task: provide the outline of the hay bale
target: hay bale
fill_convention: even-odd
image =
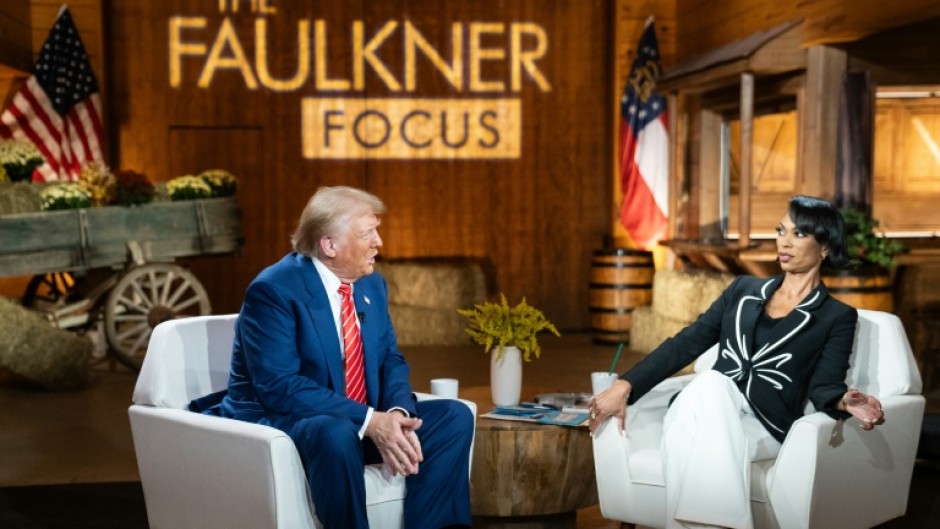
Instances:
[[[668,338],[673,336],[686,327],[689,323],[664,317],[655,312],[651,306],[642,306],[634,309],[632,313],[633,320],[630,335],[630,349],[645,354],[650,352]]]
[[[390,304],[389,311],[395,330],[399,345],[403,346],[420,345],[464,345],[472,343],[469,337],[464,330],[466,326],[466,319],[451,309],[437,309]]]
[[[647,354],[659,346],[662,342],[676,334],[686,327],[690,323],[662,317],[653,310],[651,306],[645,306],[634,309],[633,314],[634,325],[630,334],[630,350]],[[676,375],[686,374],[693,372],[694,362],[681,369]]]
[[[14,183],[6,183],[0,184],[0,215],[37,212],[41,210],[40,186],[25,182],[18,182]]]
[[[660,270],[655,273],[652,300],[652,306],[657,315],[666,318],[687,323],[691,323],[702,313],[707,310],[733,280],[735,276],[731,274],[698,271]]]
[[[486,293],[486,283],[484,274],[479,264],[472,262],[422,261],[388,261],[376,263],[375,267],[385,278],[389,287],[389,303],[405,306],[456,310],[484,302]]]
[[[40,316],[4,297],[0,297],[0,345],[0,366],[21,377],[36,383],[49,390],[75,390],[86,386],[90,376],[89,365],[93,344],[89,339],[54,327]]]

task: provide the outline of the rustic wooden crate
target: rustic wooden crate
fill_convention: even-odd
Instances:
[[[117,266],[128,261],[128,243],[135,240],[146,261],[168,261],[184,256],[238,252],[242,242],[240,211],[234,198],[216,198],[190,201],[160,202],[132,207],[115,206],[74,210],[42,212],[0,216],[0,276],[14,276]]]

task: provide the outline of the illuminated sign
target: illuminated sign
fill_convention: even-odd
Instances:
[[[323,19],[296,19],[295,64],[290,74],[279,77],[271,73],[268,45],[271,19],[278,14],[273,0],[219,0],[220,20],[202,16],[176,16],[169,18],[169,85],[174,88],[192,85],[208,91],[217,75],[237,75],[248,89],[281,92],[315,92],[315,96],[301,98],[302,155],[311,159],[400,159],[519,158],[522,126],[521,91],[525,82],[532,83],[543,93],[553,88],[537,64],[548,51],[548,36],[542,27],[532,22],[452,22],[449,27],[449,55],[440,51],[408,20],[389,20],[368,35],[363,20],[353,20],[348,28],[334,28]],[[429,64],[457,97],[421,97],[417,64]],[[229,15],[245,8],[255,16],[252,37],[239,36]],[[364,97],[367,71],[373,73],[390,93],[386,98]],[[389,64],[380,54],[383,45],[393,39],[401,39],[403,53],[397,64]],[[349,30],[348,46],[338,49],[330,47],[327,36],[334,31]],[[347,56],[351,71],[345,77],[330,71],[330,61]],[[194,79],[183,79],[183,61],[197,61],[200,74]],[[483,71],[505,71],[505,78],[485,78]]]

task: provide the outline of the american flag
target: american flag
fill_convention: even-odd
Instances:
[[[668,205],[668,141],[666,103],[664,97],[654,89],[661,70],[653,20],[649,19],[641,37],[638,51],[632,66],[630,75],[621,99],[620,156],[620,171],[623,199],[620,211],[620,221],[638,247],[648,249],[666,236]]]
[[[93,161],[103,162],[102,144],[103,138],[99,89],[91,65],[68,8],[63,6],[42,48],[33,74],[20,88],[0,118],[0,138],[31,141],[42,152],[46,163],[34,170],[34,181],[77,180],[83,166]]]

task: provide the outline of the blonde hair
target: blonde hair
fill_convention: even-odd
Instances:
[[[297,252],[312,257],[323,257],[319,242],[323,237],[339,235],[345,231],[352,219],[363,214],[372,213],[377,216],[385,213],[386,207],[379,197],[365,191],[347,186],[336,186],[334,187],[320,187],[309,200],[301,214],[298,226],[291,238],[293,249]]]

